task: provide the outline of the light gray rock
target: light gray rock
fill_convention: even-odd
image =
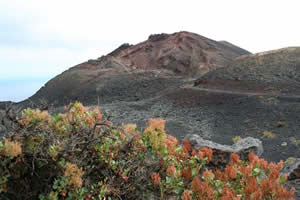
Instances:
[[[294,187],[295,189],[295,199],[300,199],[300,158],[291,158],[289,162],[287,164],[285,161],[285,165],[282,171],[281,170],[281,175],[287,174],[288,175],[288,179],[286,183],[285,184],[285,188],[286,186],[289,190]]]
[[[222,149],[224,151],[228,151],[233,152],[233,150],[231,146],[219,144],[211,141],[209,140],[204,139],[200,136],[195,134],[190,134],[183,138],[189,140],[192,147],[198,150],[199,149],[203,147],[208,147],[214,149]]]
[[[230,160],[230,155],[233,151],[234,152],[238,154],[242,160],[246,160],[248,159],[248,155],[251,151],[252,152],[258,156],[261,156],[263,152],[263,148],[262,143],[259,139],[257,139],[250,137],[245,138],[240,140],[234,144],[232,145],[224,145],[220,144],[207,140],[204,139],[198,135],[192,134],[185,136],[185,139],[189,140],[191,144],[192,147],[197,150],[203,147],[208,147],[212,149],[213,151],[213,159],[210,165],[221,168],[227,165]]]
[[[199,149],[203,147],[208,147],[214,149],[218,149],[227,152],[231,152],[242,153],[246,151],[246,153],[252,152],[256,154],[257,156],[261,156],[263,152],[263,149],[262,142],[258,139],[250,137],[247,137],[240,140],[234,144],[230,146],[231,145],[224,145],[213,142],[212,141],[203,139],[200,135],[190,134],[185,137],[186,140],[187,138],[195,149]]]
[[[281,142],[281,146],[285,147],[286,145],[287,147],[287,142],[283,142],[282,144]]]
[[[300,179],[300,158],[296,158],[294,159],[290,162],[286,163],[282,171],[281,172],[282,176],[283,174],[287,174],[289,180]]]
[[[248,157],[248,154],[251,152],[253,152],[255,155],[260,156],[263,154],[263,147],[262,142],[258,139],[251,137],[247,137],[238,141],[230,147],[234,148],[233,149],[233,151],[241,155],[241,154],[245,154],[247,155],[243,155]]]

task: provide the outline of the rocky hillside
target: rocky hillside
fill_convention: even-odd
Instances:
[[[300,82],[300,47],[292,47],[276,50],[270,51],[249,55],[241,56],[237,58],[235,62],[226,68],[218,69],[205,75],[204,78],[210,80],[234,80],[253,81],[271,83],[292,83],[296,84]]]
[[[231,44],[222,42],[218,42],[193,33],[185,32],[180,32],[172,34],[162,34],[152,35],[145,41],[136,45],[124,44],[109,54],[101,57],[95,60],[91,60],[73,67],[61,74],[51,80],[33,96],[29,100],[35,102],[45,99],[50,103],[57,105],[68,104],[70,101],[79,100],[86,104],[104,103],[120,101],[135,101],[153,96],[169,88],[176,87],[181,83],[180,78],[197,77],[217,68],[224,67],[232,63],[235,58],[242,55],[249,54],[249,52]]]
[[[249,92],[259,94],[261,93],[293,95],[300,95],[300,47],[291,47],[259,53],[256,54],[240,56],[229,66],[225,68],[220,68],[206,74],[193,83],[197,87],[240,92]]]
[[[244,54],[245,55],[250,54],[250,52],[235,45],[227,41],[220,41],[218,42],[232,49],[232,51],[239,52],[240,54]]]
[[[151,69],[166,70],[178,75],[196,76],[201,75],[220,67],[226,66],[232,62],[234,58],[241,55],[250,54],[249,52],[233,45],[229,43],[218,42],[190,32],[180,32],[172,34],[162,34],[150,35],[147,41],[141,43],[136,45],[131,45],[125,44],[108,55],[117,57],[121,63],[125,64],[128,69],[144,69],[148,70]]]
[[[14,102],[8,101],[3,101],[1,102],[0,100],[0,111],[1,109],[4,110],[10,105],[15,103]]]

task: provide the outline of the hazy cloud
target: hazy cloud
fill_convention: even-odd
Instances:
[[[298,26],[299,13],[298,9],[300,5],[297,0],[277,1],[264,1],[254,0],[250,1],[230,0],[225,1],[213,0],[209,1],[193,0],[182,1],[170,0],[160,1],[156,0],[148,1],[137,0],[123,1],[112,0],[108,1],[90,0],[81,1],[57,0],[46,1],[34,0],[10,0],[0,2],[0,42],[1,76],[37,76],[57,74],[74,65],[92,58],[96,58],[111,51],[118,46],[126,42],[134,44],[146,40],[150,34],[163,32],[170,33],[183,30],[191,31],[216,40],[226,40],[252,52],[256,52],[291,46],[300,45],[300,30]]]

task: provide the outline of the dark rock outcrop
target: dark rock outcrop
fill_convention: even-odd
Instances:
[[[16,103],[12,102],[13,101],[3,101],[1,102],[0,103],[0,110],[4,110],[10,106]]]

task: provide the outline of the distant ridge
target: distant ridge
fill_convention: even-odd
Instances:
[[[229,66],[225,68],[221,68],[208,73],[202,78],[212,80],[236,80],[253,81],[269,83],[274,83],[295,84],[300,83],[300,47],[289,47],[275,50],[267,51],[254,54],[239,56],[236,61]]]

